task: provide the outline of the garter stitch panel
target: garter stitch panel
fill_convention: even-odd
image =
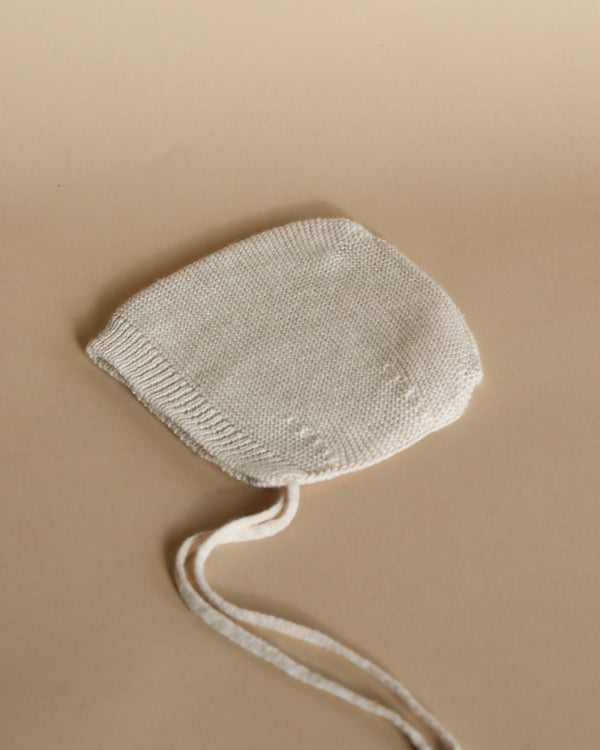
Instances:
[[[276,227],[231,244],[149,285],[119,307],[104,330],[85,348],[92,360],[126,385],[144,405],[196,452],[232,476],[256,486],[282,487],[293,481],[308,483],[327,479],[380,462],[460,417],[483,374],[476,342],[459,309],[442,289],[399,250],[358,223],[346,218],[313,218]]]

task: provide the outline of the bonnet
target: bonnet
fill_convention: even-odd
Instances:
[[[366,672],[395,694],[437,737],[444,747],[459,750],[458,742],[395,678],[366,658],[320,631],[274,616],[236,606],[215,593],[203,573],[208,556],[219,545],[269,537],[288,527],[297,510],[301,485],[330,479],[381,462],[461,417],[483,373],[477,345],[459,309],[442,288],[396,248],[355,221],[345,218],[312,218],[278,226],[233,243],[150,284],[118,307],[104,328],[85,348],[92,361],[126,386],[146,408],[171,429],[192,450],[238,480],[258,487],[281,488],[276,502],[266,510],[233,520],[216,530],[196,534],[183,542],[175,558],[176,587],[188,607],[218,632],[292,676],[391,722],[417,750],[432,750],[423,735],[398,712],[309,668],[245,626],[257,626],[330,650]]]

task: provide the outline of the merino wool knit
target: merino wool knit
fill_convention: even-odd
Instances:
[[[458,748],[458,742],[390,675],[324,634],[278,618],[233,606],[211,590],[204,576],[205,559],[218,544],[256,539],[276,533],[289,524],[297,508],[299,485],[324,480],[376,464],[461,417],[483,373],[478,348],[461,312],[443,289],[394,246],[348,218],[313,218],[278,226],[233,243],[149,285],[119,306],[102,332],[85,349],[92,360],[122,383],[189,447],[233,477],[255,486],[283,488],[279,500],[267,511],[230,522],[207,538],[197,534],[182,545],[176,562],[178,589],[189,607],[220,632],[290,674],[393,722],[415,748],[429,748],[427,741],[401,715],[301,665],[239,623],[257,624],[333,650],[374,676],[408,703],[447,747]],[[190,582],[183,563],[195,552],[195,588]]]

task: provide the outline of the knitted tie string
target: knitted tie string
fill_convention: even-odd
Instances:
[[[298,662],[275,646],[242,626],[235,620],[272,630],[304,642],[324,648],[346,660],[378,681],[403,701],[432,731],[447,750],[461,750],[458,742],[416,699],[398,680],[365,657],[318,630],[275,616],[236,606],[219,595],[209,585],[204,570],[207,560],[214,549],[222,544],[254,540],[274,535],[288,526],[296,514],[299,503],[299,484],[291,481],[282,491],[276,502],[266,510],[231,521],[216,530],[192,535],[182,543],[177,553],[175,563],[175,581],[180,594],[190,610],[223,635],[252,653],[269,662],[292,677],[331,694],[368,712],[387,719],[404,734],[416,750],[432,750],[423,736],[397,712],[338,683]],[[186,560],[192,551],[194,581],[201,594],[190,583],[185,568]]]

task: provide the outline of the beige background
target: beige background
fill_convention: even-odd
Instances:
[[[589,2],[315,2],[55,2],[5,2],[1,11],[2,127],[2,425],[0,734],[6,750],[86,750],[390,748],[408,747],[391,726],[286,677],[215,634],[185,608],[170,580],[173,551],[186,535],[271,503],[274,493],[240,484],[193,454],[119,384],[88,361],[82,348],[119,302],[152,280],[254,231],[306,216],[349,215],[403,250],[448,291],[464,313],[480,345],[485,377],[462,420],[375,468],[304,488],[299,516],[281,537],[218,552],[208,569],[214,587],[237,601],[318,626],[365,652],[395,673],[470,750],[598,748],[600,703],[598,429],[600,192],[600,5]],[[357,686],[365,683],[328,661],[325,666]],[[294,648],[315,665],[319,655]]]

